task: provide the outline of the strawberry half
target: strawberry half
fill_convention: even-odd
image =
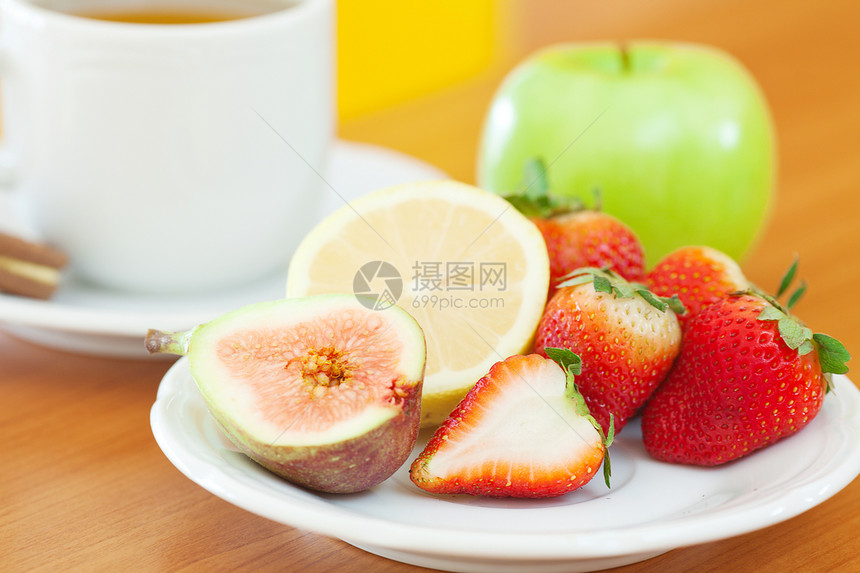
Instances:
[[[510,203],[530,219],[540,230],[546,244],[550,262],[550,286],[548,298],[554,293],[556,284],[569,273],[584,267],[610,268],[629,281],[642,281],[645,274],[645,259],[644,248],[632,229],[616,218],[600,211],[600,194],[596,192],[595,207],[589,210],[578,198],[564,197],[553,194],[549,191],[545,165],[542,160],[536,159],[527,163],[523,192],[505,196]]]
[[[420,488],[432,493],[465,494],[498,497],[520,497],[537,498],[558,496],[582,487],[591,480],[604,460],[604,476],[608,487],[610,469],[607,449],[612,440],[612,433],[606,438],[590,414],[574,382],[580,360],[574,353],[549,349],[560,363],[535,355],[513,356],[492,366],[488,374],[479,381],[437,430],[410,468],[410,478]]]
[[[785,308],[772,297],[754,290],[730,295],[707,306],[688,324],[681,352],[672,371],[643,410],[642,431],[645,448],[654,458],[669,462],[709,466],[735,460],[793,434],[807,425],[821,409],[832,373],[845,373],[850,356],[842,344],[827,335],[815,334],[788,312],[803,291],[801,286],[791,297]],[[790,277],[780,288],[779,297],[791,281]]]
[[[726,296],[730,293],[747,289],[750,285],[739,265],[729,256],[713,248],[704,246],[687,246],[678,249],[667,255],[650,270],[646,277],[646,284],[654,294],[664,297],[678,296],[688,312],[678,317],[682,328],[704,307]]]
[[[684,310],[678,298],[665,299],[654,296],[644,286],[628,282],[610,271],[598,269],[580,269],[559,285],[559,289],[547,305],[536,333],[534,352],[543,355],[546,347],[568,348],[582,358],[582,373],[577,378],[577,384],[592,414],[606,432],[610,416],[614,417],[615,433],[619,433],[626,423],[646,401],[668,373],[680,349],[682,333],[675,314]]]

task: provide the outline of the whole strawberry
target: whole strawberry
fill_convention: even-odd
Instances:
[[[547,305],[537,330],[534,351],[543,355],[546,347],[568,348],[582,358],[582,372],[576,381],[591,413],[607,432],[610,418],[614,416],[616,433],[620,431],[626,423],[646,401],[668,373],[680,349],[681,331],[674,311],[684,312],[678,298],[664,299],[654,296],[644,286],[628,282],[610,271],[588,268],[576,272],[562,284]]]
[[[656,264],[648,273],[645,280],[648,287],[656,295],[666,297],[677,295],[683,303],[688,312],[678,317],[682,328],[705,306],[733,292],[744,290],[750,286],[740,267],[731,257],[713,248],[704,246],[687,246],[678,249],[667,255]]]
[[[548,218],[531,218],[541,232],[546,243],[550,262],[550,296],[554,291],[554,287],[563,277],[576,270],[584,267],[611,268],[621,276],[631,281],[641,281],[644,274],[644,249],[633,231],[616,218],[597,210],[582,210],[552,216]]]
[[[813,333],[788,311],[803,291],[795,291],[786,309],[771,297],[753,290],[727,296],[704,308],[688,325],[681,352],[671,373],[651,398],[643,411],[642,431],[645,448],[654,458],[669,462],[709,466],[737,459],[795,433],[807,425],[821,409],[831,373],[845,373],[850,356],[841,343],[826,335]],[[780,296],[790,280],[780,288]]]
[[[630,281],[642,281],[645,274],[645,256],[643,247],[632,229],[614,217],[600,211],[599,193],[596,193],[595,208],[589,209],[576,198],[554,196],[548,189],[545,164],[540,160],[533,160],[526,165],[526,179],[521,193],[505,196],[511,204],[532,220],[541,232],[547,247],[550,263],[550,286],[548,298],[554,293],[556,284],[569,273],[583,267],[612,268],[616,273]]]
[[[418,487],[432,493],[477,495],[496,497],[554,497],[574,490],[590,482],[603,462],[605,480],[608,487],[610,469],[607,449],[612,441],[612,432],[606,437],[589,412],[573,380],[581,364],[575,354],[559,349],[547,349],[558,362],[535,355],[510,357],[492,366],[488,374],[478,382],[437,430],[410,468],[410,478]]]

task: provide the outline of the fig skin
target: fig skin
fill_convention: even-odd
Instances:
[[[231,312],[189,331],[175,333],[150,330],[144,343],[150,352],[186,355],[194,378],[211,414],[226,437],[246,456],[273,473],[295,484],[316,491],[339,494],[360,492],[377,485],[389,477],[406,462],[416,443],[419,431],[423,380],[426,364],[426,343],[421,328],[411,315],[397,306],[380,311],[370,310],[351,295],[318,295],[313,297],[285,299],[254,304]],[[401,360],[408,360],[392,370],[382,370],[373,384],[386,390],[377,396],[373,406],[377,414],[367,420],[367,425],[337,441],[308,444],[291,444],[285,439],[274,445],[270,439],[252,433],[235,407],[235,398],[219,389],[233,385],[238,378],[222,379],[223,369],[216,364],[218,340],[236,330],[259,327],[291,329],[301,322],[328,316],[343,316],[357,311],[361,313],[381,313],[387,322],[383,332],[391,332],[402,343]],[[239,378],[248,380],[252,388],[256,382],[254,378]]]
[[[401,411],[369,432],[344,441],[324,445],[304,446],[273,446],[258,441],[236,428],[229,428],[219,422],[220,427],[232,442],[250,458],[268,470],[297,485],[321,492],[343,494],[360,492],[375,486],[387,479],[408,459],[416,443],[419,431],[422,381],[408,388],[403,384],[406,394],[391,406]]]

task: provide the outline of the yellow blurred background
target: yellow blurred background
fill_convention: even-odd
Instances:
[[[340,119],[346,120],[396,104],[465,80],[482,72],[499,59],[505,3],[494,0],[434,0],[430,2],[405,2],[397,0],[341,0],[337,5],[338,36],[337,57],[338,107]]]

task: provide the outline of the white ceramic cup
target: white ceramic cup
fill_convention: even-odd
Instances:
[[[40,238],[69,254],[70,272],[96,284],[128,291],[163,293],[229,288],[285,269],[293,250],[316,219],[322,204],[321,174],[334,132],[332,0],[0,0],[0,107],[3,113],[3,153],[11,172],[3,174],[21,216]],[[171,25],[115,23],[69,15],[64,10],[157,5],[161,6],[262,8],[263,15],[220,23]]]

